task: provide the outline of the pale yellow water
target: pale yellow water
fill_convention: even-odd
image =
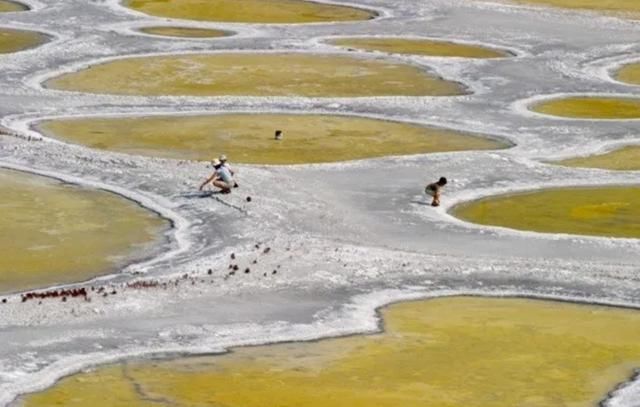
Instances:
[[[594,119],[635,119],[640,118],[640,98],[597,97],[566,97],[568,98],[555,99],[543,102],[536,105],[532,106],[532,110],[537,112],[556,116],[573,118]]]
[[[518,194],[500,195],[460,205],[453,208],[452,213],[456,216],[467,221],[482,224],[500,226],[516,229],[552,233],[563,233],[615,237],[640,238],[640,187],[591,187],[583,188],[550,189]]]
[[[30,8],[23,4],[10,1],[2,0],[0,0],[0,12],[10,12],[23,11],[30,10],[28,9]]]
[[[48,36],[37,32],[2,28],[0,30],[0,54],[15,52],[34,47],[48,41]]]
[[[376,16],[375,12],[358,8],[318,3],[309,1],[295,0],[146,0],[123,0],[124,5],[141,12],[160,17],[205,21],[252,23],[311,23],[341,21],[367,20]]]
[[[506,52],[486,47],[442,41],[415,39],[389,38],[370,38],[345,38],[332,40],[328,43],[344,47],[361,49],[369,51],[381,51],[390,53],[409,54],[431,56],[476,58],[498,58],[510,56],[510,54]]]
[[[547,6],[562,8],[588,10],[596,11],[634,19],[640,18],[640,2],[633,0],[510,0],[513,2],[524,4],[529,4]]]
[[[627,146],[622,148],[602,154],[590,156],[569,159],[557,162],[559,164],[574,167],[580,167],[597,168],[615,170],[624,170],[628,171],[633,170],[640,170],[640,146]]]
[[[125,199],[113,194],[62,183],[51,179],[8,170],[0,170],[0,281],[0,292],[23,290],[59,283],[75,282],[106,273],[129,258],[135,258],[137,250],[154,243],[168,224],[153,213]]]
[[[434,95],[457,95],[466,93],[458,83],[444,80],[430,74],[415,66],[378,60],[332,55],[313,55],[297,53],[254,54],[250,53],[226,53],[221,54],[163,56],[121,59],[93,66],[78,72],[66,74],[45,82],[46,86],[57,89],[87,92],[129,95],[182,95],[205,96],[235,95],[240,96],[296,96],[319,97],[327,96],[344,97],[406,95],[411,96]]]
[[[386,329],[384,334],[324,340],[318,342],[286,344],[237,349],[232,354],[162,361],[134,361],[99,368],[95,371],[65,378],[49,390],[25,397],[24,406],[106,407],[153,406],[200,407],[506,407],[592,407],[619,383],[628,380],[640,362],[640,315],[639,311],[521,299],[491,299],[459,297],[397,304],[383,310]]]
[[[466,150],[496,149],[507,147],[505,143],[460,132],[397,122],[345,116],[277,114],[225,114],[202,116],[163,116],[112,118],[96,118],[46,121],[37,126],[46,134],[63,140],[96,148],[129,153],[184,159],[208,160],[224,152],[233,162],[267,164],[295,164],[342,161],[382,156]],[[274,140],[275,129],[284,131],[284,138],[279,141]]]
[[[154,26],[156,27],[145,27],[140,29],[141,32],[154,35],[173,37],[196,38],[211,38],[228,36],[230,34],[221,30],[186,27],[184,27]]]
[[[640,63],[631,63],[633,64],[628,64],[624,66],[615,74],[615,78],[620,81],[636,85],[640,85]]]

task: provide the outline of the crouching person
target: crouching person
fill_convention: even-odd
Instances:
[[[211,184],[219,189],[221,193],[230,193],[235,184],[233,177],[228,167],[223,164],[220,160],[214,159],[212,163],[214,170],[211,176],[200,185],[199,190],[203,190],[206,185]]]

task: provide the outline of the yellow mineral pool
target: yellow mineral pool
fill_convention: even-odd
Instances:
[[[23,406],[108,407],[151,406],[204,407],[423,407],[427,406],[448,407],[548,407],[552,406],[593,407],[620,383],[629,380],[640,363],[640,313],[636,310],[522,299],[497,299],[458,297],[395,304],[382,311],[386,331],[381,334],[237,349],[226,355],[151,361],[128,361],[64,378],[50,389],[24,398]]]
[[[102,118],[61,119],[42,122],[36,127],[43,133],[62,140],[95,148],[130,153],[181,159],[209,160],[215,155],[225,152],[234,162],[258,164],[298,164],[343,161],[385,156],[451,151],[496,149],[508,147],[505,142],[462,132],[412,124],[360,117],[305,114],[221,114],[217,115],[182,116],[161,116]],[[285,136],[280,140],[275,140],[275,130],[281,130]]]
[[[466,94],[467,90],[461,84],[438,77],[417,66],[385,60],[334,54],[279,53],[236,53],[190,54],[125,58],[106,62],[48,80],[44,85],[49,88],[92,93],[157,96],[165,95],[204,96],[284,96],[329,97],[402,96],[450,96]]]
[[[293,24],[368,20],[377,16],[377,12],[359,8],[313,1],[295,0],[209,0],[205,1],[199,0],[124,0],[123,4],[131,9],[157,17],[204,21],[239,23]]]
[[[54,284],[77,282],[110,272],[128,261],[140,258],[142,251],[157,243],[168,223],[154,213],[139,206],[133,202],[111,193],[89,189],[47,178],[9,170],[0,169],[0,246],[0,293],[43,287]]]
[[[586,187],[547,189],[514,194],[508,194],[489,197],[455,206],[452,210],[453,215],[467,221],[480,224],[505,227],[514,229],[547,233],[561,233],[626,238],[640,238],[640,186],[603,186],[601,187]]]

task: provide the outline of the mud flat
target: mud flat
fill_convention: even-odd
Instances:
[[[488,58],[500,58],[512,56],[512,54],[508,52],[478,45],[471,45],[452,42],[421,39],[414,39],[371,37],[364,37],[360,38],[343,38],[330,40],[329,43],[343,47],[360,49],[368,51],[378,51],[391,53],[421,55],[426,56],[457,57],[485,59]]]
[[[211,0],[207,1],[195,0],[124,0],[123,5],[130,8],[153,16],[191,20],[242,23],[261,23],[292,24],[368,20],[377,16],[376,12],[359,8],[299,0],[273,0],[266,2],[259,0]]]
[[[49,37],[47,35],[37,32],[4,28],[0,28],[0,54],[11,53],[35,47],[48,41]]]
[[[640,238],[640,187],[600,187],[548,189],[516,194],[509,194],[490,197],[455,206],[452,211],[453,215],[467,221],[480,224],[506,227],[521,230],[549,233],[560,233],[627,238]]]
[[[457,407],[515,406],[546,407],[553,405],[576,406],[593,406],[618,384],[629,379],[640,362],[640,311],[534,300],[457,297],[395,304],[384,309],[385,333],[323,340],[316,342],[283,344],[237,349],[226,355],[155,361],[130,361],[65,378],[48,390],[28,396],[23,400],[26,407],[61,405],[68,406],[92,406],[165,405],[263,407],[265,400],[276,400],[280,407],[308,406],[361,407],[372,405],[386,407],[435,405]]]
[[[102,63],[77,72],[62,75],[46,82],[45,86],[56,89],[94,93],[155,96],[162,95],[219,96],[273,96],[344,97],[401,95],[412,96],[440,96],[465,94],[464,88],[460,84],[442,79],[414,66],[400,63],[338,55],[313,55],[297,53],[221,53],[201,55],[180,55],[128,58]]]
[[[573,158],[561,161],[555,162],[557,164],[574,167],[596,168],[613,170],[632,171],[640,170],[640,146],[627,146],[625,147],[601,154],[584,157]]]
[[[25,11],[29,10],[29,7],[21,3],[11,1],[1,0],[0,1],[0,13],[5,12],[10,12]]]
[[[99,190],[92,190],[42,177],[8,170],[0,169],[0,207],[2,214],[0,221],[0,293],[42,287],[53,284],[80,281],[110,272],[116,267],[140,257],[144,251],[154,245],[168,225],[155,214],[119,196]]]
[[[640,63],[633,63],[625,65],[621,68],[614,74],[614,78],[619,81],[627,83],[636,85],[640,85]]]
[[[196,116],[161,116],[106,118],[65,119],[42,122],[35,127],[43,133],[62,140],[95,148],[129,153],[182,159],[209,160],[213,154],[225,153],[235,162],[258,164],[298,164],[343,161],[393,155],[417,154],[449,151],[499,149],[510,146],[504,142],[456,131],[422,126],[413,124],[350,116],[278,114],[221,114]],[[274,140],[275,129],[283,131],[284,138],[278,141]]]
[[[232,35],[228,32],[220,30],[199,28],[185,27],[159,26],[154,26],[152,27],[146,27],[139,29],[140,32],[148,34],[161,36],[187,38],[213,38],[229,36]]]
[[[554,116],[584,119],[636,119],[640,118],[640,98],[606,97],[569,97],[547,100],[532,106],[530,109],[536,112]]]
[[[601,12],[609,14],[613,14],[634,19],[640,18],[640,3],[636,1],[620,0],[610,0],[606,1],[598,0],[511,0],[517,3],[525,4],[529,4],[571,9],[588,10]]]

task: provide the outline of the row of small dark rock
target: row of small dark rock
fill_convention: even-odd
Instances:
[[[60,299],[64,302],[69,298],[81,298],[87,301],[91,301],[90,294],[91,293],[105,297],[118,294],[117,290],[112,286],[108,288],[104,286],[96,287],[91,285],[89,289],[84,287],[67,289],[40,291],[34,291],[21,294],[21,302],[26,302],[31,300]],[[198,279],[186,273],[179,278],[168,282],[160,282],[156,280],[137,280],[126,284],[124,288],[137,290],[161,288],[166,289],[170,286],[178,286],[181,281],[190,280],[193,286],[197,283]],[[229,272],[224,277],[225,280],[234,275],[240,270],[240,266],[232,262],[228,267]],[[269,246],[261,250],[261,254],[268,254],[272,251]],[[281,265],[277,265],[277,268],[272,270],[270,274],[274,275],[278,273]],[[243,269],[245,274],[251,273],[251,269],[247,267]],[[207,275],[213,275],[213,269],[207,269]],[[236,260],[236,256],[234,252],[230,256],[232,261]],[[8,302],[7,298],[3,298],[0,303],[5,304]],[[255,249],[260,251],[261,245],[256,243]],[[266,277],[269,273],[264,271],[262,276]],[[251,264],[257,264],[258,260],[254,259]],[[199,282],[205,283],[205,279],[200,279]]]

